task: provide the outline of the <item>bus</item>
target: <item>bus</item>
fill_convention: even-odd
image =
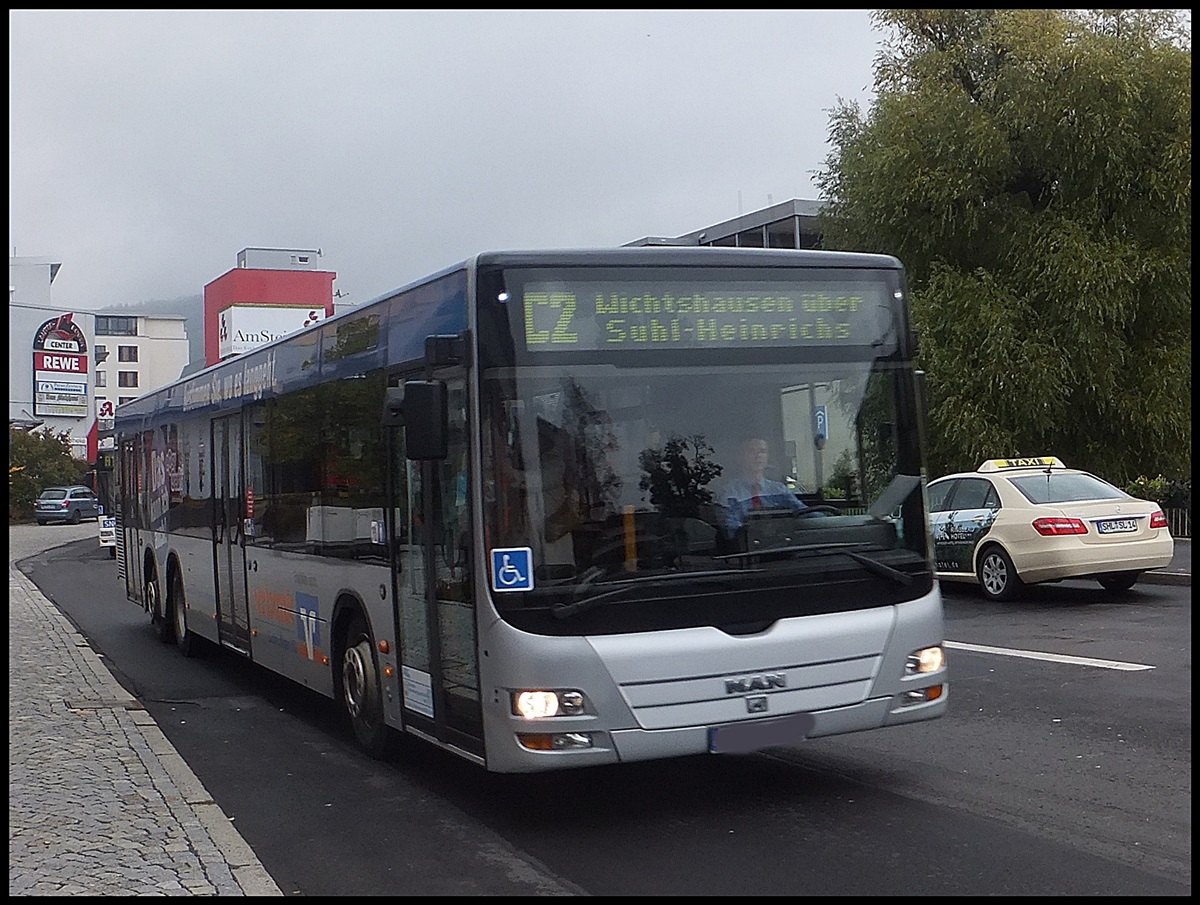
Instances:
[[[627,247],[604,250],[488,252],[123,404],[116,414],[119,579],[160,637],[187,655],[217,645],[336,701],[357,744],[372,756],[386,757],[397,739],[416,737],[494,772],[518,773],[704,754],[733,754],[943,716],[949,703],[941,605],[926,510],[921,393],[902,264],[891,256],[809,250]],[[732,483],[745,437],[757,437],[759,465],[776,492],[739,512]]]

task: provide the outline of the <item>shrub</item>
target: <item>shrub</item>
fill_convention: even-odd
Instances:
[[[1161,475],[1152,478],[1142,475],[1126,486],[1125,491],[1138,498],[1156,502],[1165,509],[1185,509],[1190,511],[1190,478],[1184,479],[1168,480]]]
[[[69,433],[65,431],[56,434],[47,426],[39,430],[28,432],[10,428],[9,464],[10,469],[9,522],[31,520],[34,516],[33,503],[46,486],[80,484],[89,466],[72,456]]]

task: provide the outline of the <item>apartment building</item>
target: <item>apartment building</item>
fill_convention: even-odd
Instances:
[[[96,414],[104,428],[104,421],[113,417],[116,406],[129,401],[144,393],[177,380],[188,363],[189,351],[185,317],[168,315],[150,316],[100,311],[95,313],[94,332],[95,396]]]

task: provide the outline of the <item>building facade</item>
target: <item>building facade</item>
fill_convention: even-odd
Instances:
[[[785,248],[801,249],[821,247],[821,238],[818,226],[818,215],[822,205],[819,201],[793,199],[675,237],[662,237],[648,236],[625,244],[629,246],[668,245],[728,247]]]
[[[88,434],[94,427],[94,376],[91,364],[91,350],[94,344],[94,316],[91,312],[67,310],[46,306],[9,302],[9,423],[12,428],[31,430],[45,426],[55,433],[69,433],[73,453],[79,458],[86,458]]]
[[[75,457],[95,463],[99,432],[110,425],[116,405],[177,379],[189,356],[183,317],[137,316],[54,306],[50,287],[61,264],[44,258],[10,258],[9,339],[9,426],[27,431],[45,427],[57,434],[67,433]]]
[[[188,340],[184,316],[149,316],[102,312],[96,312],[94,320],[95,348],[95,386],[96,414],[101,419],[100,429],[106,429],[105,421],[113,419],[116,406],[178,379],[188,360]]]

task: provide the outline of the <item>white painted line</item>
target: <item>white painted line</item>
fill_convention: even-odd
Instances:
[[[1042,652],[1003,648],[947,641],[943,645],[948,648],[985,653],[1086,666],[1125,671],[1141,671],[1157,668],[1150,665],[1046,653]]]

